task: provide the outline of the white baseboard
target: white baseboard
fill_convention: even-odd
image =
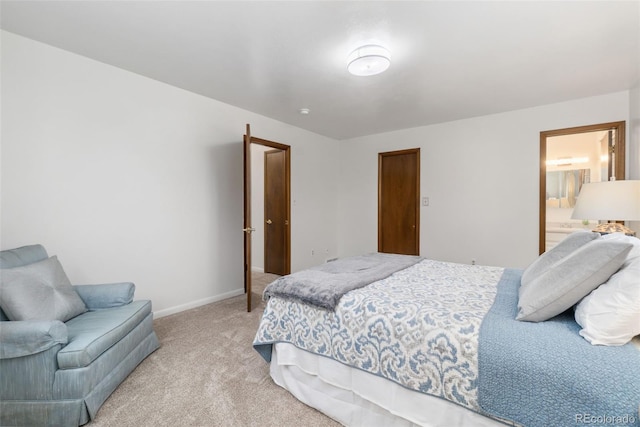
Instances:
[[[264,273],[264,268],[260,267],[252,266],[251,269],[252,272],[260,273]]]
[[[240,289],[232,291],[222,294],[179,305],[165,309],[153,312],[154,318],[160,318],[204,305],[219,301],[244,294],[244,289]]]

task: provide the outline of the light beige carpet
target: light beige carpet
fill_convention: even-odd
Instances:
[[[336,422],[300,402],[273,382],[269,375],[269,366],[253,348],[252,343],[264,306],[261,297],[264,286],[278,276],[259,275],[254,279],[252,296],[253,312],[246,313],[246,295],[236,297],[154,320],[154,327],[162,346],[151,355],[121,384],[100,409],[95,420],[86,425],[91,427],[112,426],[275,426],[340,426]]]

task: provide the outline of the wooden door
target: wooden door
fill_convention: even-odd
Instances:
[[[284,253],[283,257],[284,269],[284,274],[289,274],[291,269],[291,242],[290,219],[291,213],[290,190],[290,169],[291,147],[287,145],[254,137],[250,135],[250,125],[247,123],[243,147],[244,191],[244,285],[247,296],[247,311],[251,312],[252,304],[251,267],[252,247],[252,237],[251,233],[256,229],[252,227],[251,218],[251,144],[256,144],[272,148],[281,151],[283,155],[284,183]]]
[[[419,167],[420,149],[414,149],[382,153],[379,153],[378,236],[378,252],[414,255],[419,255],[419,190],[420,178]]]
[[[252,226],[251,221],[251,160],[250,156],[251,152],[250,147],[251,142],[250,125],[247,123],[243,144],[243,148],[244,188],[244,226],[243,230],[244,234],[244,286],[247,297],[247,311],[251,312],[251,300],[252,296],[251,289],[251,248],[252,238],[251,233],[255,230]]]
[[[285,151],[279,150],[272,150],[264,153],[264,210],[265,226],[264,251],[264,272],[280,275],[286,275],[286,232],[288,224],[286,200],[286,184]]]

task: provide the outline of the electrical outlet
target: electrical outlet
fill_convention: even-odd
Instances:
[[[471,260],[471,265],[476,265],[476,261],[475,258]]]

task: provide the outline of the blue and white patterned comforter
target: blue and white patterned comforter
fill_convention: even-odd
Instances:
[[[272,343],[287,342],[307,351],[334,359],[351,366],[391,380],[409,389],[441,397],[478,412],[478,336],[481,323],[494,302],[497,286],[504,269],[497,267],[477,266],[425,260],[363,288],[352,291],[343,296],[334,312],[278,298],[271,298],[268,303],[254,341],[254,346],[269,362]]]
[[[640,351],[632,344],[616,347],[592,346],[578,334],[579,328],[570,311],[543,322],[536,323],[515,321],[521,271],[495,267],[475,266],[425,260],[365,287],[349,292],[340,299],[335,312],[276,297],[269,300],[254,341],[254,347],[269,362],[273,343],[286,342],[308,351],[391,380],[409,389],[443,398],[493,418],[530,427],[541,427],[592,423],[640,427]]]

